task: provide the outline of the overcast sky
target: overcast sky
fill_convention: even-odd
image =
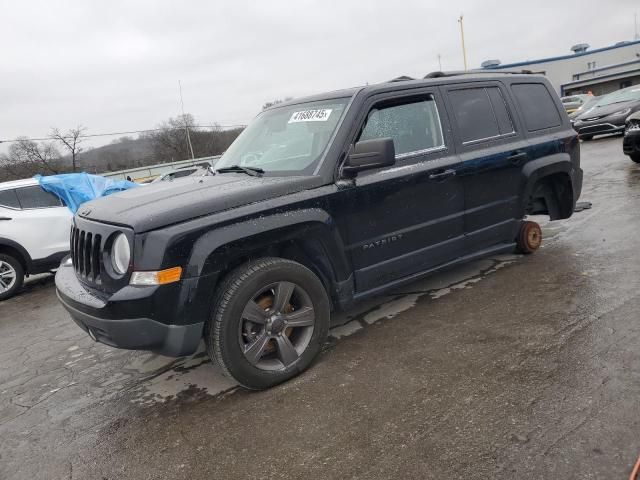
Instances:
[[[0,0],[0,141],[20,136],[45,136],[53,126],[65,129],[81,124],[88,128],[87,134],[152,128],[164,119],[179,114],[178,79],[182,84],[185,107],[202,124],[235,124],[248,122],[266,101],[382,81],[401,75],[421,76],[438,68],[437,54],[441,55],[443,69],[461,69],[463,64],[457,18],[463,12],[469,67],[478,67],[484,59],[499,58],[503,63],[566,54],[574,43],[586,42],[595,48],[634,38],[634,13],[640,13],[639,0],[541,0],[526,2],[507,0],[460,1],[426,0],[391,0],[185,1],[68,1]]]

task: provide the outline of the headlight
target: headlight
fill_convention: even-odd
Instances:
[[[122,233],[118,234],[118,235],[113,243],[111,253],[111,260],[112,266],[115,272],[121,275],[125,274],[128,270],[131,257],[131,252],[129,242],[126,236]]]
[[[631,111],[630,107],[626,109],[622,110],[613,113],[609,116],[619,116],[628,115]]]

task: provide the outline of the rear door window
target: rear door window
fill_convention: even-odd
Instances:
[[[496,87],[485,88],[491,101],[494,112],[498,125],[499,131],[501,135],[511,134],[515,131],[510,113],[506,102],[499,88]]]
[[[560,126],[562,122],[560,114],[550,93],[544,84],[538,83],[515,83],[511,87],[525,122],[526,127],[529,132]]]
[[[43,190],[38,186],[30,186],[16,189],[15,191],[19,200],[21,208],[26,209],[48,208],[61,206],[61,201],[54,195]]]
[[[454,111],[455,118],[459,129],[463,144],[477,140],[486,139],[498,136],[499,132],[498,124],[491,106],[490,100],[484,88],[470,88],[468,89],[450,91],[449,95]]]
[[[453,109],[455,118],[463,144],[472,142],[497,138],[514,132],[512,120],[505,101],[498,87],[476,87],[449,91],[449,96]]]

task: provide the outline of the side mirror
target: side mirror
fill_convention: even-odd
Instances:
[[[360,171],[390,166],[395,165],[395,150],[393,138],[376,138],[378,139],[365,140],[357,142],[347,158],[342,170],[346,176],[353,177]]]

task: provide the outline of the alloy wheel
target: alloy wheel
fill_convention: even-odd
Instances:
[[[0,260],[0,293],[4,293],[10,290],[15,284],[17,275],[15,270],[13,266],[7,262]]]
[[[280,370],[288,368],[296,362],[309,345],[313,332],[316,318],[312,302],[307,292],[301,287],[291,282],[283,281],[266,286],[254,294],[244,308],[239,326],[238,337],[242,352],[249,363],[260,370]]]

